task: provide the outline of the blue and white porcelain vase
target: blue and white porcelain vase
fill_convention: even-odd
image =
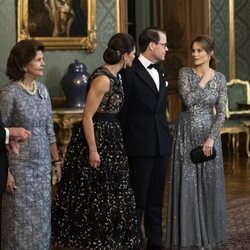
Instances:
[[[90,75],[86,70],[86,66],[82,63],[81,63],[76,59],[75,58],[75,62],[69,65],[68,70],[68,71],[63,77],[61,82],[64,94],[65,94],[66,100],[66,107],[69,108],[81,108],[83,107],[85,103],[86,89],[87,82]]]

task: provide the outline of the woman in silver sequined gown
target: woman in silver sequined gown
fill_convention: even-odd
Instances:
[[[172,153],[169,192],[168,217],[167,222],[167,240],[168,246],[172,249],[212,249],[220,246],[221,242],[226,241],[226,215],[224,181],[223,160],[220,130],[224,123],[227,97],[226,81],[224,75],[213,70],[215,66],[215,59],[213,53],[214,49],[212,40],[206,36],[199,36],[192,42],[192,55],[194,63],[194,68],[182,68],[179,73],[178,86],[179,84],[179,92],[183,105],[183,109],[175,129],[173,149]],[[192,164],[190,157],[190,150],[202,144],[203,146],[203,152],[207,155],[211,154],[212,147],[215,147],[217,154],[216,158],[207,162],[198,164]],[[216,115],[214,115],[214,107],[216,111]]]
[[[63,176],[57,194],[52,213],[52,231],[53,245],[57,247],[88,249],[132,249],[139,244],[135,211],[135,201],[129,178],[128,160],[125,152],[120,125],[117,116],[123,103],[124,95],[120,77],[118,73],[124,64],[131,66],[135,52],[133,38],[126,34],[118,33],[112,37],[104,54],[105,65],[96,69],[91,75],[87,88],[87,95],[83,118],[83,123],[77,124],[74,129],[71,140],[68,146],[63,171]],[[127,48],[127,44],[132,44]],[[116,60],[111,60],[113,56]]]

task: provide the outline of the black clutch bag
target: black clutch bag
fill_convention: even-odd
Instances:
[[[208,157],[204,155],[202,148],[202,146],[198,146],[198,147],[191,150],[190,155],[192,162],[196,164],[201,163],[214,159],[216,156],[216,151],[214,147],[213,146],[213,151],[212,155],[208,156]]]

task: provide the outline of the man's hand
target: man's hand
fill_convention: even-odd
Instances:
[[[11,127],[13,128],[8,128],[10,135],[10,137],[14,137],[19,139],[20,140],[26,140],[30,138],[31,136],[31,132],[23,128],[19,128]]]
[[[6,190],[5,190],[7,194],[14,196],[15,192],[15,191],[17,188],[15,184],[15,182],[14,178],[10,172],[8,172],[7,182],[6,186]]]
[[[9,144],[6,145],[8,152],[12,152],[16,154],[17,155],[19,155],[20,143],[19,144],[18,139],[11,139],[10,141],[9,139]]]

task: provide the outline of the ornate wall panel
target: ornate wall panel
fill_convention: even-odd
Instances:
[[[250,1],[248,0],[234,0],[235,6],[234,5],[235,13],[235,44],[236,66],[236,77],[243,80],[250,80],[250,45],[250,17],[249,19],[250,11]]]
[[[180,109],[180,102],[177,89],[177,82],[179,69],[184,66],[191,66],[191,53],[190,46],[191,42],[196,35],[203,34],[209,34],[209,0],[160,0],[159,3],[158,11],[160,19],[159,22],[162,28],[167,31],[169,52],[168,52],[164,63],[167,73],[167,79],[169,83],[170,90],[169,99],[169,105],[170,119],[174,120],[178,117]]]
[[[211,35],[213,38],[215,43],[216,49],[215,54],[219,62],[218,66],[218,70],[227,76],[229,75],[229,64],[228,66],[229,60],[229,9],[228,0],[210,0],[211,11],[210,16],[211,14]]]
[[[103,62],[102,55],[108,40],[117,30],[116,23],[117,14],[116,16],[116,8],[117,0],[96,0],[96,18],[97,30],[96,34],[97,38],[97,47],[94,53],[88,53],[84,50],[46,51],[45,56],[46,65],[44,75],[44,76],[38,79],[47,85],[51,96],[62,96],[63,94],[60,84],[61,79],[66,72],[70,63],[73,63],[76,58],[87,66],[88,73],[92,71]],[[0,49],[1,47],[0,56],[0,87],[9,81],[5,75],[6,61],[11,48],[16,42],[16,0],[0,0]]]
[[[15,11],[15,1],[10,1],[0,0],[0,49],[0,86],[7,82],[7,78],[5,75],[6,64],[7,62],[7,58],[9,51],[9,40],[12,39],[14,40],[16,36],[15,30],[10,30],[11,25],[14,24],[15,20],[13,16],[8,14]]]
[[[116,32],[116,1],[99,0],[98,13],[98,20],[99,40],[99,47],[100,45],[103,52],[105,48],[106,50],[107,42],[112,35]]]

